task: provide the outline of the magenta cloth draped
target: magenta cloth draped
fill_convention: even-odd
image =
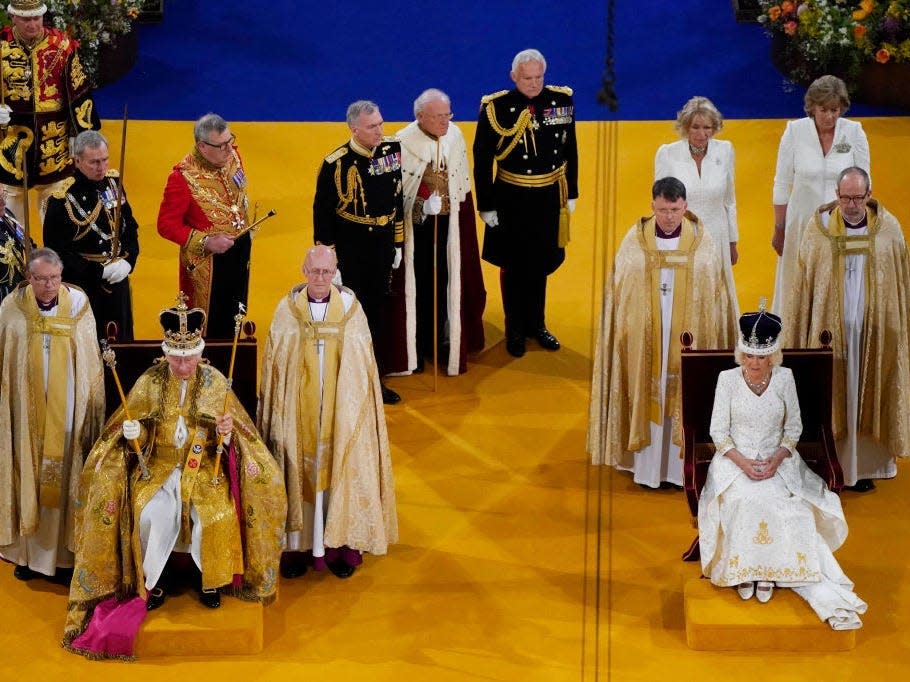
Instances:
[[[90,623],[84,632],[72,641],[71,647],[82,653],[106,658],[121,657],[132,657],[135,638],[147,612],[145,599],[135,596],[120,603],[113,597],[100,602],[93,611]]]

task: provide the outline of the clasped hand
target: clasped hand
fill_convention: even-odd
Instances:
[[[756,481],[769,479],[775,475],[780,464],[785,458],[778,453],[776,453],[767,459],[750,459],[743,457],[739,465],[749,478]]]

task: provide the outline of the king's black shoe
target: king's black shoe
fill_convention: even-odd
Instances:
[[[152,611],[162,606],[167,597],[167,592],[161,587],[157,586],[148,591],[146,606],[147,611]]]
[[[208,608],[213,609],[219,608],[221,604],[220,594],[217,588],[215,589],[202,589],[199,594],[200,602]]]

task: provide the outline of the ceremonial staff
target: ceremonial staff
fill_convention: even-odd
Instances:
[[[230,237],[235,240],[255,228],[266,220],[278,214],[275,210],[270,210],[266,215],[240,230]],[[191,272],[195,269],[200,261],[207,256],[200,256],[192,259],[186,266],[187,270]]]
[[[438,262],[438,212],[433,215],[433,288],[432,292],[433,306],[433,332],[432,336],[433,352],[434,392],[438,391]],[[438,191],[439,180],[440,156],[440,143],[438,135],[436,138],[436,156],[434,174],[436,181],[434,184],[434,192]]]
[[[112,242],[110,252],[112,260],[119,255],[120,247],[120,222],[122,210],[124,187],[125,157],[128,116],[128,105],[124,104],[124,110],[121,139],[120,162],[116,199],[116,204],[114,208],[113,225],[111,225],[111,230]]]
[[[238,302],[238,313],[234,316],[235,326],[235,330],[230,359],[227,381],[227,389],[225,393],[224,404],[222,414],[226,413],[228,408],[230,392],[232,385],[235,360],[241,325],[246,313],[246,308],[242,302]],[[214,467],[214,476],[211,482],[213,486],[216,485],[221,481],[220,462],[224,448],[224,443],[225,435],[219,432],[217,441],[215,462]]]
[[[24,245],[25,253],[25,262],[28,264],[30,256],[32,240],[30,230],[30,211],[28,189],[27,150],[23,155],[22,170],[23,178],[22,176],[23,208]]]
[[[109,347],[107,340],[103,339],[99,341],[102,349],[102,358],[105,363],[111,370],[121,401],[126,420],[132,421],[128,407],[128,403],[119,378],[116,368],[116,356],[114,350]],[[141,478],[144,480],[150,480],[150,475],[147,466],[146,460],[141,451],[141,446],[137,440],[131,439],[129,444],[136,454],[141,471]]]

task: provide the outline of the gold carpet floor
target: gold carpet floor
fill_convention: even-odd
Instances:
[[[854,651],[822,655],[693,652],[686,647],[682,584],[700,569],[678,559],[694,535],[681,492],[644,492],[625,474],[587,467],[584,450],[592,340],[604,264],[629,224],[648,212],[654,150],[674,136],[670,122],[580,124],[581,195],[566,263],[549,282],[548,324],[563,342],[563,350],[551,354],[534,346],[520,361],[505,354],[497,272],[486,265],[488,349],[471,359],[467,375],[440,378],[434,394],[432,373],[389,380],[405,401],[387,410],[397,488],[401,541],[384,557],[369,557],[349,581],[322,574],[282,582],[279,602],[265,610],[264,652],[218,659],[166,658],[133,662],[88,662],[59,648],[66,607],[65,589],[42,581],[16,582],[10,566],[0,566],[0,674],[4,679],[160,681],[164,678],[236,680],[334,679],[417,680],[655,680],[668,678],[714,680],[903,679],[910,670],[910,535],[910,471],[903,465],[897,480],[881,482],[874,493],[842,495],[851,533],[837,557],[869,606]],[[278,213],[255,238],[250,311],[262,343],[278,297],[300,279],[299,264],[311,238],[311,208],[315,174],[322,156],[346,137],[339,124],[235,124],[260,216],[273,207]],[[153,224],[167,171],[189,147],[190,123],[130,122],[125,176],[127,191],[141,225],[142,252],[133,281],[137,337],[158,337],[157,310],[172,304],[176,285],[176,246],[158,237]],[[770,198],[774,159],[783,121],[729,121],[721,134],[736,147],[741,261],[734,270],[744,310],[772,291],[775,260],[769,244],[772,221]],[[910,118],[864,119],[872,147],[874,193],[907,225],[905,152],[910,134]],[[119,122],[105,122],[115,166],[119,164]]]

